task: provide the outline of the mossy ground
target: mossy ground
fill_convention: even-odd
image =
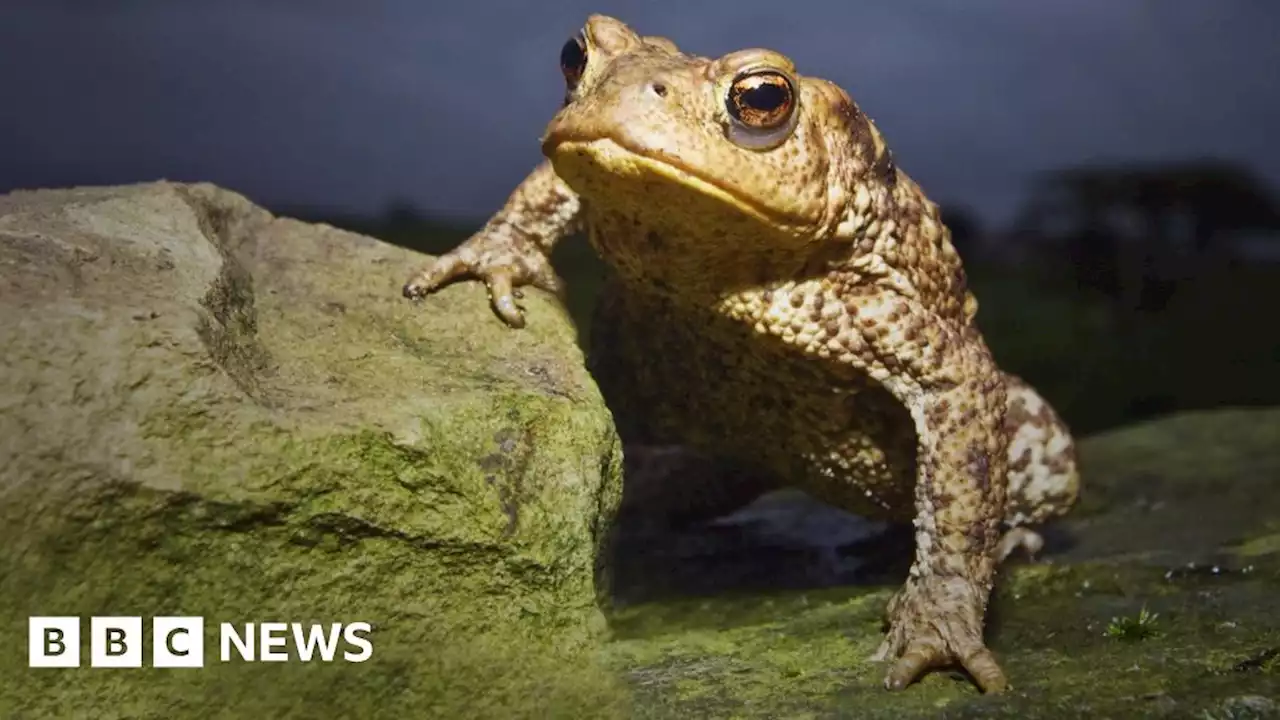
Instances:
[[[1082,453],[1090,497],[1079,515],[1055,528],[1055,547],[1041,562],[1012,564],[1002,575],[989,617],[988,639],[1011,679],[1013,690],[1004,696],[982,697],[961,673],[936,672],[902,693],[889,693],[880,686],[884,667],[867,661],[879,642],[884,606],[894,588],[890,585],[657,601],[620,610],[610,619],[616,636],[607,657],[634,689],[633,716],[651,718],[1154,717],[1267,717],[1280,711],[1280,502],[1275,488],[1280,460],[1280,411],[1224,411],[1169,419],[1086,440]],[[1109,625],[1136,621],[1143,609],[1158,616],[1145,633],[1116,637]],[[1183,524],[1195,545],[1162,533]],[[1106,543],[1087,542],[1088,532],[1098,533]],[[1219,527],[1195,529],[1205,517]],[[1146,497],[1168,499],[1153,509]]]
[[[879,685],[884,668],[867,660],[877,644],[887,590],[826,590],[774,598],[718,599],[631,609],[614,620],[620,635],[609,656],[635,689],[634,716],[647,718],[1006,717],[1136,717],[1209,710],[1237,695],[1275,696],[1280,690],[1280,620],[1274,616],[1273,601],[1280,596],[1280,562],[1268,562],[1248,575],[1170,583],[1159,573],[1122,566],[1077,566],[1064,570],[1027,567],[1012,571],[994,602],[988,638],[1015,683],[1012,691],[1002,697],[983,697],[960,673],[934,673],[902,693],[888,693]],[[1139,641],[1109,637],[1105,630],[1112,618],[1136,616],[1144,607],[1158,613],[1156,635]]]

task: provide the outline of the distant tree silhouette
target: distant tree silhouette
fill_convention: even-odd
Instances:
[[[400,198],[388,203],[382,213],[381,222],[386,227],[399,230],[419,226],[424,224],[428,221],[415,204],[406,199]]]
[[[1248,169],[1224,161],[1202,160],[1172,164],[1069,168],[1044,175],[1020,216],[1019,229],[1024,234],[1047,236],[1064,249],[1072,261],[1078,284],[1100,290],[1131,310],[1160,310],[1181,280],[1214,258],[1230,257],[1233,249],[1230,238],[1247,232],[1280,230],[1280,211],[1265,184]]]

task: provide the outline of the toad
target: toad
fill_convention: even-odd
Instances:
[[[896,164],[880,132],[844,90],[829,81],[800,74],[790,59],[774,51],[750,48],[712,59],[684,53],[667,38],[642,36],[617,19],[595,15],[559,54],[567,95],[542,137],[543,160],[478,233],[416,273],[404,287],[404,295],[418,299],[458,278],[484,281],[495,313],[513,328],[525,325],[521,286],[560,290],[548,256],[559,240],[582,229],[612,272],[592,325],[591,366],[627,444],[677,445],[763,471],[851,513],[914,525],[914,556],[908,578],[888,604],[888,631],[873,659],[887,662],[886,687],[903,688],[931,669],[959,665],[987,693],[1006,689],[1007,678],[984,640],[984,620],[997,567],[1016,547],[1037,551],[1041,540],[1032,528],[1073,505],[1079,486],[1072,435],[1034,388],[999,369],[975,321],[978,306],[938,208]]]

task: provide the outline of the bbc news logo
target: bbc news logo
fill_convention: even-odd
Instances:
[[[242,624],[222,623],[218,626],[220,662],[287,662],[295,659],[304,662],[341,660],[358,664],[372,658],[373,648],[368,635],[372,628],[367,622],[318,624],[266,622]],[[89,625],[90,666],[105,668],[139,668],[143,666],[144,630],[143,617],[91,617]],[[153,617],[151,625],[151,666],[161,668],[199,668],[205,665],[205,625],[203,617]],[[81,666],[81,618],[73,616],[29,617],[29,667],[69,668]]]

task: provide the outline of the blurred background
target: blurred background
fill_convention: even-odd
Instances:
[[[539,159],[537,139],[562,98],[558,51],[591,11],[615,15],[645,34],[667,35],[688,51],[713,56],[744,47],[767,46],[792,56],[802,73],[830,78],[846,88],[886,135],[899,163],[943,207],[981,303],[980,323],[1002,364],[1034,382],[1081,434],[1180,409],[1280,403],[1280,149],[1273,137],[1280,124],[1280,5],[1266,0],[902,0],[855,3],[812,0],[675,3],[570,0],[551,5],[501,0],[425,4],[419,0],[6,0],[0,4],[0,190],[169,179],[216,182],[284,215],[325,221],[426,251],[445,251],[479,226]],[[583,242],[565,242],[555,259],[571,286],[571,310],[585,329],[601,270]]]

